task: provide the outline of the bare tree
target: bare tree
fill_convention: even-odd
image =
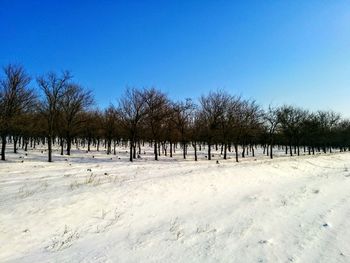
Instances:
[[[61,128],[65,137],[67,145],[67,155],[70,155],[71,151],[72,138],[76,135],[79,127],[82,123],[84,121],[79,114],[88,109],[93,104],[93,100],[92,96],[91,91],[85,90],[79,85],[70,83],[71,84],[66,85],[61,98],[60,98],[59,102],[62,112],[61,116],[62,124]]]
[[[227,150],[229,143],[230,145],[233,140],[234,142],[234,135],[238,133],[236,133],[239,121],[239,115],[241,108],[242,103],[240,97],[235,97],[230,95],[226,95],[223,100],[223,108],[224,110],[220,120],[221,141],[222,141],[224,153],[224,159],[227,159]]]
[[[332,136],[332,132],[335,127],[339,124],[340,119],[340,115],[332,111],[319,111],[317,112],[317,116],[320,126],[320,130],[319,139],[323,149],[324,153],[326,153],[326,149],[328,146],[331,153],[332,151],[331,147],[332,141],[331,143],[330,139]]]
[[[291,106],[282,106],[279,111],[279,121],[281,124],[281,128],[282,132],[286,139],[286,154],[289,145],[290,156],[293,156],[293,151],[292,147],[294,144],[294,153],[300,154],[300,150],[299,150],[302,131],[302,124],[307,114],[305,110]]]
[[[129,159],[132,163],[134,157],[136,156],[136,141],[138,138],[138,133],[141,125],[146,115],[146,109],[145,98],[143,94],[140,90],[133,88],[128,88],[125,93],[123,97],[119,100],[118,111],[121,121],[121,123],[126,131],[126,133],[130,143],[130,155]]]
[[[308,147],[308,152],[310,156],[311,152],[312,151],[313,156],[315,153],[315,148],[318,144],[320,139],[321,125],[317,114],[313,113],[309,114],[308,114],[307,118],[305,118],[301,124],[303,136],[302,141],[303,145]]]
[[[29,110],[31,106],[33,106],[35,99],[34,90],[27,88],[30,82],[30,78],[27,74],[22,66],[9,64],[11,65],[4,67],[5,78],[0,81],[0,131],[2,144],[1,155],[1,160],[5,160],[6,141],[9,134],[14,125],[16,117],[20,116],[20,115]],[[16,153],[16,143],[14,146],[14,150]]]
[[[87,151],[90,152],[91,150],[91,146],[95,141],[96,143],[96,139],[100,137],[100,132],[103,121],[102,120],[102,114],[97,110],[93,110],[95,111],[90,111],[84,112],[82,118],[84,121],[82,124],[81,131],[80,135],[85,139],[87,140],[87,144],[88,148]]]
[[[185,102],[181,102],[173,103],[172,107],[173,115],[173,121],[175,125],[175,127],[179,133],[180,135],[180,140],[182,144],[183,150],[183,158],[186,159],[186,152],[187,144],[190,138],[190,127],[193,121],[196,108],[196,106],[191,99],[186,99],[186,101]]]
[[[158,146],[161,133],[165,126],[165,120],[169,112],[169,106],[168,108],[169,103],[168,99],[166,95],[160,91],[153,88],[144,90],[144,94],[143,94],[145,102],[146,117],[145,120],[151,133],[151,136],[154,143],[154,150],[155,160],[158,160]]]
[[[189,127],[190,139],[191,140],[194,151],[195,162],[196,161],[198,160],[197,151],[197,144],[200,138],[200,135],[202,124],[200,116],[200,114],[196,109],[193,113],[193,117],[191,119],[189,123]]]
[[[112,140],[117,138],[118,136],[118,131],[119,129],[118,124],[118,120],[119,118],[117,110],[113,106],[109,106],[105,111],[103,115],[103,120],[102,122],[104,133],[105,138],[107,142],[107,154],[111,154],[111,152]]]
[[[55,131],[57,124],[58,118],[61,111],[60,107],[62,103],[61,101],[64,95],[66,88],[71,77],[70,72],[63,72],[61,76],[58,76],[54,73],[49,73],[45,76],[42,76],[37,79],[38,84],[43,93],[43,97],[39,107],[39,110],[44,117],[46,121],[46,134],[48,146],[48,162],[52,162],[52,141],[55,137]]]
[[[71,82],[71,76],[67,71],[59,75],[50,73],[36,79],[41,92],[41,99],[39,104],[33,90],[29,88],[30,78],[21,66],[9,65],[4,68],[4,74],[0,79],[0,119],[1,159],[5,160],[6,145],[12,142],[14,153],[21,147],[26,151],[31,147],[35,148],[37,143],[48,144],[48,161],[52,162],[52,147],[56,142],[60,142],[63,156],[64,145],[67,145],[67,154],[70,155],[72,144],[85,146],[86,142],[88,151],[93,144],[99,152],[101,141],[106,147],[109,155],[114,141],[114,153],[119,142],[130,147],[130,161],[136,158],[136,148],[141,155],[141,145],[148,141],[153,146],[155,161],[162,152],[167,157],[167,149],[170,142],[170,158],[180,143],[183,151],[183,158],[186,158],[188,148],[191,142],[194,150],[195,160],[197,160],[197,147],[200,152],[204,143],[208,145],[208,161],[212,158],[212,148],[220,146],[224,160],[234,145],[237,162],[239,157],[238,148],[242,148],[242,158],[250,154],[254,155],[254,150],[258,144],[263,146],[266,154],[273,158],[274,147],[284,147],[287,153],[300,155],[300,148],[308,149],[309,154],[315,153],[350,150],[350,121],[331,111],[310,112],[304,109],[287,105],[277,108],[270,107],[262,117],[260,107],[254,100],[245,100],[220,90],[201,97],[199,111],[191,100],[174,103],[161,91],[153,88],[140,90],[129,88],[121,98],[117,108],[112,107],[102,110],[89,111],[93,100],[92,93]]]
[[[203,127],[204,136],[208,146],[208,160],[211,160],[211,148],[212,144],[219,134],[222,127],[222,122],[225,117],[224,116],[227,109],[228,101],[230,100],[230,96],[228,93],[221,91],[211,92],[206,96],[201,96],[200,101],[201,106],[199,114]]]
[[[279,110],[278,108],[274,108],[270,105],[268,109],[265,113],[263,117],[266,126],[269,139],[270,149],[270,158],[273,159],[273,150],[275,135],[276,134],[279,122]]]

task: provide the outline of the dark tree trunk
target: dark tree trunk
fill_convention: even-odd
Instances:
[[[67,140],[67,145],[66,154],[69,155],[70,155],[71,151],[71,146],[72,142],[70,137],[68,136],[66,140]]]
[[[183,142],[183,159],[186,159],[186,144],[187,143]]]
[[[155,139],[154,146],[154,150],[155,160],[158,160],[158,147],[157,142]]]
[[[88,152],[90,152],[91,138],[89,136],[88,141]]]
[[[14,138],[14,153],[17,153],[17,146],[18,138],[16,135]]]
[[[195,161],[197,161],[197,150],[196,141],[193,145],[194,149]]]
[[[224,158],[226,161],[227,157],[227,145],[225,142],[224,147]]]
[[[131,163],[133,160],[133,144],[131,140],[130,142],[130,154],[129,159]]]
[[[273,159],[273,145],[271,142],[270,147],[270,159]]]
[[[133,142],[133,146],[132,144],[133,148],[133,159],[136,159],[136,142]]]
[[[48,138],[48,162],[52,162],[52,139],[50,135]]]
[[[235,152],[236,162],[240,161],[238,159],[238,146],[236,143],[234,146],[235,150]]]
[[[60,155],[63,155],[64,153],[64,145],[63,138],[60,138],[60,142],[61,150]]]
[[[1,138],[2,138],[2,142],[1,155],[1,160],[5,161],[5,157],[6,143],[7,143],[6,139],[6,135],[2,135]]]
[[[211,160],[211,145],[209,141],[208,144],[208,160]]]
[[[108,139],[107,142],[107,154],[108,156],[111,152],[111,139]]]
[[[300,146],[298,144],[297,149],[297,155],[300,156]]]

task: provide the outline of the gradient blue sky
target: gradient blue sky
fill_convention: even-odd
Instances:
[[[78,82],[94,91],[98,105],[105,106],[116,101],[126,86],[146,87],[154,86],[164,91],[173,99],[196,98],[210,90],[221,89],[250,98],[255,98],[261,105],[290,103],[313,109],[333,109],[350,117],[350,1],[303,1],[299,0],[281,1],[223,1],[219,0],[205,1],[70,1],[0,0],[0,66],[12,62],[23,64],[29,73],[36,76],[49,71],[71,70]]]

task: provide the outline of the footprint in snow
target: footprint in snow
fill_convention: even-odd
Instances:
[[[283,206],[287,206],[287,200],[281,200],[282,207]]]

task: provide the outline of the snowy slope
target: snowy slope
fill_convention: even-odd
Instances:
[[[91,154],[77,153],[65,161],[63,156],[53,163],[46,163],[40,152],[12,161],[0,163],[0,262],[350,262],[350,169],[350,153],[310,157],[277,158],[273,160],[252,158],[237,164],[232,160],[222,161],[218,164],[213,161],[168,161],[167,157],[158,161],[140,161],[130,164],[126,160],[95,153],[94,159]]]

